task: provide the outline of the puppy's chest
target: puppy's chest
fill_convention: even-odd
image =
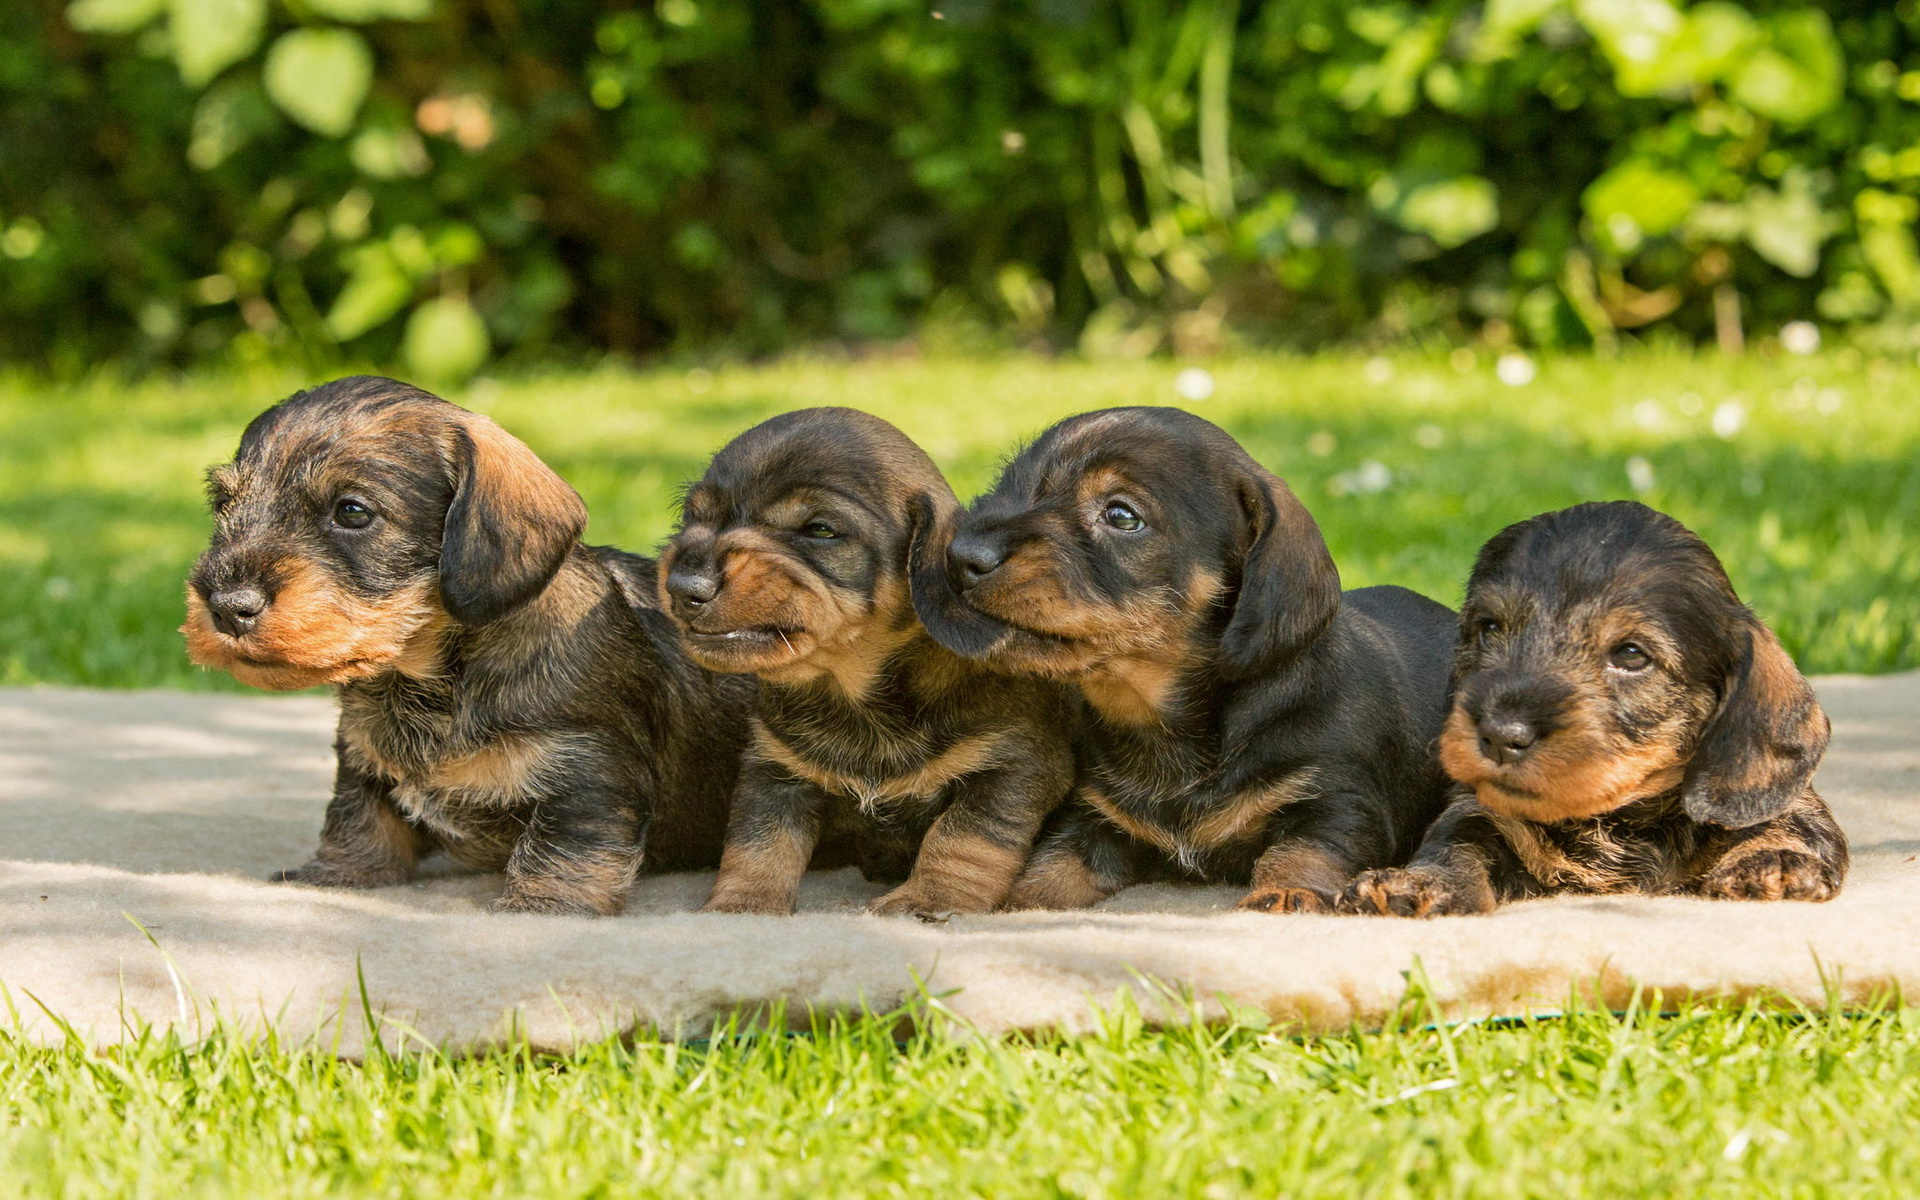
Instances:
[[[1673,890],[1681,884],[1697,845],[1697,827],[1683,820],[1641,821],[1606,817],[1546,824],[1493,814],[1494,826],[1528,872],[1549,887],[1590,894],[1657,893]]]
[[[1268,780],[1239,780],[1222,770],[1217,758],[1199,748],[1177,745],[1096,747],[1089,758],[1081,794],[1090,805],[1137,840],[1153,845],[1192,870],[1199,870],[1208,860],[1243,850],[1257,851],[1264,842],[1269,821],[1282,809],[1317,792],[1311,770],[1288,771]]]
[[[997,763],[1003,741],[997,732],[959,729],[938,721],[919,727],[888,714],[848,713],[802,720],[782,719],[782,713],[764,714],[756,730],[754,749],[768,760],[833,795],[853,801],[870,816],[883,808],[898,810],[940,802],[954,782]]]
[[[402,680],[385,687],[348,689],[342,698],[341,736],[347,753],[391,783],[393,800],[403,811],[437,825],[454,826],[497,816],[528,798],[565,750],[563,736],[549,733],[480,734],[481,721],[463,705],[456,689],[430,681]]]

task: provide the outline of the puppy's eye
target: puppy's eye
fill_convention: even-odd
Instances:
[[[1484,646],[1502,631],[1502,623],[1495,619],[1486,617],[1482,617],[1473,622],[1477,641]]]
[[[1650,655],[1638,644],[1628,642],[1618,646],[1611,651],[1609,658],[1610,665],[1617,669],[1628,672],[1637,672],[1646,669],[1652,662]]]
[[[1110,526],[1122,532],[1135,532],[1144,528],[1145,522],[1132,507],[1124,503],[1116,501],[1108,504],[1102,514],[1103,521]]]
[[[823,540],[836,539],[841,535],[833,526],[825,522],[816,520],[808,523],[800,529],[802,536],[812,539]]]
[[[333,524],[344,529],[355,530],[364,529],[375,519],[372,510],[360,502],[349,499],[342,499],[335,504],[332,515]]]

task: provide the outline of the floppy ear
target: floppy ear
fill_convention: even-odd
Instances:
[[[456,491],[445,518],[440,570],[442,606],[458,623],[478,626],[502,618],[532,599],[550,582],[584,529],[588,515],[580,496],[522,443],[487,417],[469,413],[457,429],[455,459]]]
[[[1221,673],[1228,678],[1244,678],[1277,667],[1297,655],[1329,626],[1340,605],[1340,577],[1316,522],[1283,481],[1263,470],[1240,484],[1240,498],[1252,540],[1243,560],[1238,594],[1220,645]]]
[[[1721,704],[1706,727],[1690,763],[1683,787],[1684,806],[1690,818],[1736,829],[1761,822],[1782,812],[1809,784],[1829,741],[1830,724],[1810,687],[1774,634],[1756,619],[1749,620],[1747,642],[1729,675]]]
[[[945,558],[954,534],[958,511],[952,504],[938,505],[933,496],[923,492],[916,497],[911,510],[908,567],[910,589],[915,613],[930,635],[946,648],[964,656],[977,657],[988,653],[1008,634],[1004,625],[966,605],[952,585]]]

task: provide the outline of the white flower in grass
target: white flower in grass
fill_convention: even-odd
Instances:
[[[1392,486],[1393,476],[1389,468],[1376,460],[1369,459],[1362,462],[1355,470],[1337,475],[1329,481],[1329,491],[1335,495],[1362,495],[1378,493],[1386,490]]]
[[[1821,335],[1818,327],[1811,322],[1802,320],[1791,322],[1782,327],[1779,334],[1781,345],[1790,353],[1801,356],[1815,354],[1821,347]]]
[[[1716,407],[1711,418],[1711,426],[1714,433],[1723,439],[1731,439],[1738,435],[1746,424],[1747,416],[1745,406],[1737,400],[1727,400]]]
[[[1643,456],[1636,455],[1629,458],[1624,466],[1630,487],[1637,493],[1642,494],[1649,492],[1655,487],[1657,480],[1654,468],[1648,459]]]
[[[1514,387],[1520,387],[1531,383],[1536,378],[1537,370],[1535,362],[1526,353],[1510,352],[1500,356],[1496,364],[1496,376],[1501,382]]]
[[[1367,360],[1363,368],[1363,376],[1368,383],[1376,385],[1384,385],[1392,380],[1394,373],[1393,363],[1385,357],[1376,356]]]
[[[1209,399],[1215,392],[1215,380],[1210,372],[1201,367],[1190,367],[1177,372],[1174,381],[1175,392],[1188,402],[1200,402]]]

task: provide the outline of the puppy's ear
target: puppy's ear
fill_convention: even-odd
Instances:
[[[468,414],[457,428],[454,453],[455,493],[445,518],[440,568],[440,588],[443,607],[458,623],[478,626],[504,617],[536,596],[550,582],[585,528],[587,513],[580,496],[521,442],[485,416]]]
[[[1738,829],[1781,813],[1808,785],[1824,753],[1831,728],[1809,685],[1773,633],[1756,618],[1749,620],[1745,645],[1727,679],[1721,704],[1705,728],[1688,768],[1683,787],[1684,808],[1692,819]]]
[[[1340,603],[1340,577],[1315,521],[1282,480],[1262,470],[1239,484],[1240,500],[1251,541],[1242,562],[1239,590],[1219,648],[1222,674],[1230,679],[1249,677],[1284,664],[1317,638],[1333,620]]]
[[[944,503],[923,492],[916,497],[911,508],[908,565],[910,590],[916,615],[932,637],[948,649],[964,656],[975,657],[989,653],[1008,632],[1000,623],[965,604],[951,582],[946,559],[959,513],[950,500]]]

